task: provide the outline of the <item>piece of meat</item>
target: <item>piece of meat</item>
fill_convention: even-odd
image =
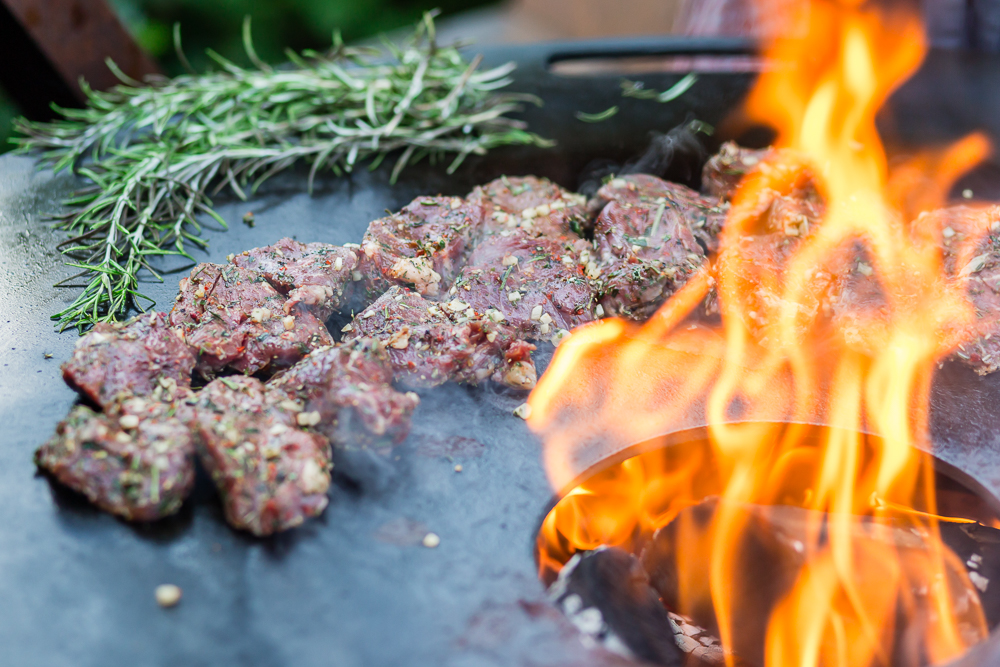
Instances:
[[[194,484],[194,447],[192,434],[187,423],[175,414],[177,406],[173,403],[134,396],[108,406],[106,413],[96,413],[86,406],[77,405],[57,427],[56,434],[36,451],[35,462],[66,486],[85,495],[90,501],[106,511],[134,521],[152,521],[177,512]],[[177,400],[191,393],[179,389]]]
[[[407,437],[411,416],[419,401],[417,394],[397,392],[391,385],[393,374],[389,360],[381,345],[368,340],[360,339],[349,343],[316,350],[294,366],[275,377],[268,384],[268,394],[280,398],[283,405],[297,406],[299,420],[313,425],[336,445],[374,445],[397,444]]]
[[[62,365],[62,374],[66,383],[103,408],[127,396],[155,396],[158,400],[165,391],[189,387],[195,358],[183,340],[182,332],[169,326],[164,313],[144,313],[122,323],[99,323],[77,341],[72,357]]]
[[[477,316],[485,315],[497,323],[509,325],[517,336],[529,339],[560,339],[568,330],[595,318],[595,291],[585,271],[597,272],[597,267],[586,241],[568,236],[561,239],[533,237],[521,229],[490,236],[475,249],[448,296],[469,305]]]
[[[235,265],[261,273],[277,291],[287,296],[288,300],[284,306],[284,313],[289,315],[297,304],[305,305],[320,321],[325,321],[334,311],[339,310],[348,304],[354,291],[355,283],[361,279],[361,274],[358,270],[358,246],[348,247],[316,242],[304,244],[289,238],[283,238],[273,245],[245,251],[232,257],[230,261]]]
[[[729,208],[729,203],[706,197],[683,185],[665,181],[654,176],[643,174],[634,174],[612,179],[597,192],[597,200],[621,204],[622,207],[641,206],[652,210],[662,217],[676,218],[679,223],[686,226],[705,253],[717,252],[719,243],[719,236],[724,225]],[[595,238],[601,232],[595,228]]]
[[[772,153],[771,149],[753,149],[742,147],[731,140],[722,144],[719,151],[706,162],[702,174],[702,190],[709,195],[723,199],[731,199],[741,179],[758,165],[764,159]]]
[[[535,347],[518,339],[512,327],[496,322],[483,312],[477,313],[458,296],[447,303],[431,302],[409,289],[394,286],[354,319],[347,332],[348,339],[363,337],[378,340],[385,346],[396,379],[410,386],[429,387],[452,381],[474,385],[489,379],[520,389],[532,389],[538,377],[529,353]],[[513,358],[506,356],[509,349]]]
[[[277,394],[271,394],[257,378],[235,376],[215,379],[200,392],[194,411],[199,438],[198,451],[202,462],[214,481],[222,497],[226,519],[234,527],[264,536],[300,525],[307,518],[320,515],[328,503],[327,491],[330,485],[330,446],[326,438],[312,428],[317,424],[302,419],[301,407]]]
[[[481,206],[483,211],[483,233],[488,234],[519,228],[533,236],[559,236],[572,235],[582,237],[592,229],[593,217],[587,207],[586,197],[569,192],[547,179],[532,176],[518,177],[505,176],[475,188],[468,196],[469,203]]]
[[[923,214],[914,223],[914,234],[941,245],[943,269],[951,281],[964,289],[974,310],[976,320],[970,329],[959,334],[963,341],[954,352],[954,356],[983,376],[1000,369],[1000,206],[991,205],[986,207],[954,206]]]
[[[182,329],[186,342],[197,354],[196,368],[205,378],[210,378],[226,367],[248,374],[291,366],[311,350],[334,342],[322,322],[299,304],[285,312],[286,300],[257,272],[236,266],[203,263],[195,267],[190,276],[180,281],[180,292],[170,315],[170,323]]]
[[[613,201],[606,206],[598,218],[595,228],[595,242],[599,272],[598,291],[603,314],[642,319],[648,317],[704,263],[705,253],[693,236],[684,217],[683,209],[664,202],[639,200],[633,203]]]
[[[482,224],[482,208],[477,204],[471,204],[458,197],[419,197],[398,212],[370,223],[361,246],[361,271],[365,277],[369,303],[394,283],[411,287],[423,295],[434,296],[447,289],[455,275],[464,263]]]

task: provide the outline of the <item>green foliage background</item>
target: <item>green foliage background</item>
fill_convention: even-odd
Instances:
[[[305,48],[324,49],[330,44],[333,30],[339,28],[347,43],[414,24],[427,9],[440,8],[444,15],[489,4],[488,0],[108,0],[123,22],[140,45],[158,61],[168,74],[180,74],[183,70],[174,52],[171,34],[173,23],[180,22],[185,53],[194,67],[199,70],[209,66],[205,48],[211,48],[237,63],[246,63],[241,38],[241,28],[244,16],[252,16],[254,45],[260,58],[273,63],[285,61],[284,50],[289,47],[298,50]],[[11,122],[19,113],[12,101],[0,89],[0,152],[8,151]]]

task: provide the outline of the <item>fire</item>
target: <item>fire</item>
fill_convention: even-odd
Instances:
[[[928,397],[934,369],[976,321],[961,280],[946,275],[940,248],[942,218],[917,215],[942,204],[953,180],[984,158],[990,147],[980,135],[890,167],[875,125],[875,115],[893,89],[914,72],[926,52],[919,17],[892,4],[816,0],[800,4],[793,24],[807,26],[803,33],[771,43],[766,56],[777,65],[763,73],[746,103],[749,116],[777,128],[776,149],[742,183],[731,205],[717,257],[643,325],[612,319],[582,327],[564,341],[531,397],[531,427],[545,439],[545,466],[555,490],[566,494],[544,521],[538,543],[542,576],[552,576],[574,552],[608,544],[633,549],[708,495],[720,497],[708,524],[679,520],[677,612],[709,609],[728,656],[759,650],[767,667],[799,667],[937,663],[956,657],[987,635],[981,609],[960,599],[969,586],[963,567],[940,539],[928,432]],[[741,627],[756,610],[744,591],[745,547],[758,518],[748,507],[788,505],[803,509],[802,562],[767,614],[761,646],[748,644]],[[806,201],[820,213],[818,226],[766,230],[767,216],[779,205]],[[756,260],[751,244],[783,232],[787,257],[777,271]],[[637,442],[641,453],[579,484],[584,473],[611,452],[634,453]],[[691,316],[708,297],[719,302],[720,325]],[[672,434],[703,425],[705,440],[680,446]],[[921,535],[921,550],[902,546],[900,530]],[[823,306],[835,294],[841,307],[833,312]]]

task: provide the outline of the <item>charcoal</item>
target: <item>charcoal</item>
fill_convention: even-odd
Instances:
[[[648,578],[637,557],[619,548],[602,548],[594,551],[577,554],[562,570],[550,589],[549,593],[581,632],[603,643],[606,648],[656,665],[677,666],[684,664],[685,655],[674,640],[673,624],[655,591],[650,587]]]
[[[733,505],[728,507],[743,526],[739,542],[730,546],[734,567],[731,586],[731,648],[738,658],[755,667],[764,667],[766,627],[773,611],[792,588],[806,562],[805,547],[808,526],[822,521],[820,541],[826,541],[826,515],[788,506]],[[669,610],[685,615],[717,637],[720,631],[709,588],[710,526],[722,502],[714,497],[680,512],[673,522],[657,531],[640,556],[651,583]],[[916,586],[903,593],[913,605],[908,619],[902,615],[903,602],[897,601],[894,635],[883,638],[883,650],[894,658],[890,664],[899,667],[928,663],[921,641],[935,612],[927,595],[927,586]],[[856,557],[876,567],[886,546],[895,547],[903,567],[920,559],[930,548],[926,538],[902,520],[890,520],[888,539],[883,532],[874,533],[872,519],[858,516],[851,526]],[[948,568],[946,574],[962,636],[972,641],[986,639],[986,629],[982,621],[979,592],[971,587],[963,572]],[[694,565],[684,573],[682,597],[678,560]]]

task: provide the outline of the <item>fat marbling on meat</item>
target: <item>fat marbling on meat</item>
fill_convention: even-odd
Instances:
[[[305,306],[322,322],[334,312],[348,305],[353,294],[355,285],[362,277],[358,267],[358,246],[349,247],[317,242],[303,244],[289,238],[283,238],[273,245],[249,250],[232,256],[230,260],[235,265],[261,273],[277,291],[287,296],[287,301],[284,305],[284,314],[290,314],[299,303]]]
[[[311,350],[334,342],[324,325],[309,311],[297,304],[285,312],[286,300],[267,281],[262,274],[237,266],[202,263],[196,266],[189,277],[180,280],[180,293],[170,315],[170,323],[183,331],[186,343],[197,353],[197,369],[204,377],[211,377],[226,367],[248,374],[291,366]]]
[[[155,396],[158,400],[164,392],[189,387],[195,358],[184,341],[182,331],[169,327],[165,313],[143,313],[123,323],[99,323],[77,341],[71,358],[61,366],[65,382],[101,407],[108,407],[117,400],[131,396]]]
[[[194,484],[194,446],[192,434],[186,421],[182,404],[133,396],[109,406],[103,414],[82,405],[75,406],[65,420],[59,423],[54,436],[36,451],[35,462],[66,486],[81,493],[103,510],[133,521],[152,521],[177,512]],[[186,390],[179,390],[175,402],[190,395]]]
[[[538,377],[530,354],[534,346],[518,338],[513,328],[500,322],[500,313],[494,309],[478,312],[462,300],[463,290],[448,302],[433,302],[408,289],[394,286],[355,318],[346,328],[348,338],[364,337],[374,339],[382,343],[391,363],[396,379],[410,386],[431,387],[450,381],[476,385],[488,379],[519,389],[532,389]]]

